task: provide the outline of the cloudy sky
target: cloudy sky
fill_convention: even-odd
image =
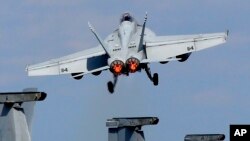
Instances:
[[[167,0],[136,0],[118,1],[74,0],[70,1],[66,0],[23,0],[21,1],[0,1],[0,90],[5,91],[19,91],[27,87],[36,87],[40,90],[49,93],[46,101],[37,103],[33,125],[33,141],[52,141],[56,140],[65,141],[80,141],[84,140],[97,141],[108,141],[107,130],[105,126],[106,119],[114,117],[143,116],[157,116],[161,120],[157,126],[145,127],[145,136],[148,141],[166,140],[177,141],[182,141],[186,134],[195,133],[224,133],[229,141],[229,124],[250,124],[250,96],[249,92],[250,86],[250,65],[249,61],[250,45],[249,15],[250,11],[250,2],[246,0],[237,1],[233,0],[217,0],[203,1],[197,0],[185,1],[177,0],[173,1]],[[174,62],[164,65],[156,63],[150,65],[153,72],[158,72],[160,77],[159,86],[154,87],[144,72],[134,74],[129,77],[121,76],[114,95],[109,95],[105,83],[113,78],[109,71],[104,72],[98,77],[91,75],[87,75],[80,81],[73,80],[69,75],[62,76],[28,77],[25,71],[26,65],[41,62],[66,55],[89,48],[95,47],[98,43],[86,25],[89,20],[103,38],[118,27],[120,14],[129,10],[141,24],[145,13],[148,12],[148,20],[147,27],[153,30],[158,35],[191,34],[217,32],[223,32],[229,29],[230,35],[227,43],[214,48],[192,54],[188,61],[182,63]]]

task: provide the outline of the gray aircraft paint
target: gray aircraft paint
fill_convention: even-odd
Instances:
[[[92,25],[88,23],[90,29],[100,44],[97,47],[78,52],[73,54],[32,65],[27,66],[26,70],[29,76],[55,75],[70,74],[79,81],[85,74],[94,73],[100,74],[101,71],[109,70],[113,75],[113,82],[109,81],[107,84],[109,92],[113,94],[119,75],[124,75],[129,76],[129,73],[141,72],[142,69],[144,69],[148,77],[156,87],[158,84],[158,74],[156,73],[152,74],[148,65],[153,62],[160,62],[179,61],[181,62],[186,61],[192,52],[198,51],[216,46],[225,43],[228,36],[228,32],[188,35],[158,36],[148,28],[146,28],[147,15],[146,13],[143,25],[138,24],[133,16],[128,13],[124,13],[121,18],[119,27],[103,40],[95,30]],[[100,63],[99,59],[91,59],[94,61],[90,61],[91,58],[99,58],[104,55],[105,57]]]

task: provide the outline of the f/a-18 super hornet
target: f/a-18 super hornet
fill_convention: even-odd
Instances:
[[[109,81],[107,84],[109,92],[113,94],[118,78],[118,76],[123,75],[129,76],[129,74],[144,70],[149,78],[155,86],[158,85],[158,76],[157,72],[152,75],[148,64],[152,62],[159,62],[164,64],[170,61],[178,61],[183,62],[188,59],[192,52],[198,51],[218,45],[226,42],[228,34],[228,32],[214,33],[206,34],[188,35],[166,36],[157,36],[154,32],[147,28],[146,29],[147,13],[143,25],[138,24],[134,17],[129,13],[124,13],[121,17],[119,27],[104,40],[101,39],[101,38],[90,23],[88,23],[90,29],[100,44],[96,47],[88,49],[66,56],[57,59],[53,59],[39,64],[31,65],[26,68],[29,76],[54,75],[67,74],[71,74],[74,79],[79,80],[86,74],[92,73],[94,75],[99,75],[103,70],[108,70],[112,73],[114,78],[113,82]]]

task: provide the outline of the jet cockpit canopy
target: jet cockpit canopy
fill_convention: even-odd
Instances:
[[[134,19],[131,15],[131,14],[127,12],[123,14],[122,15],[120,20],[120,24],[121,23],[125,21],[133,22],[134,20]]]

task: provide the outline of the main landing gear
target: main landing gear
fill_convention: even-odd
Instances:
[[[152,76],[150,69],[147,64],[143,65],[143,70],[144,68],[148,77],[153,83],[154,86],[157,86],[159,84],[159,80],[158,73],[154,73]],[[111,94],[115,93],[114,92],[115,87],[118,80],[118,75],[114,74],[113,77],[113,82],[111,81],[110,80],[107,84],[108,90],[110,93]]]
[[[107,84],[108,90],[110,93],[111,94],[113,94],[114,90],[115,87],[118,79],[118,76],[114,74],[113,79],[114,77],[114,81],[113,82],[109,81]]]
[[[144,70],[145,68],[146,73],[148,77],[153,83],[156,87],[159,83],[159,80],[158,73],[154,73],[152,77],[152,75],[150,69],[146,63]]]

